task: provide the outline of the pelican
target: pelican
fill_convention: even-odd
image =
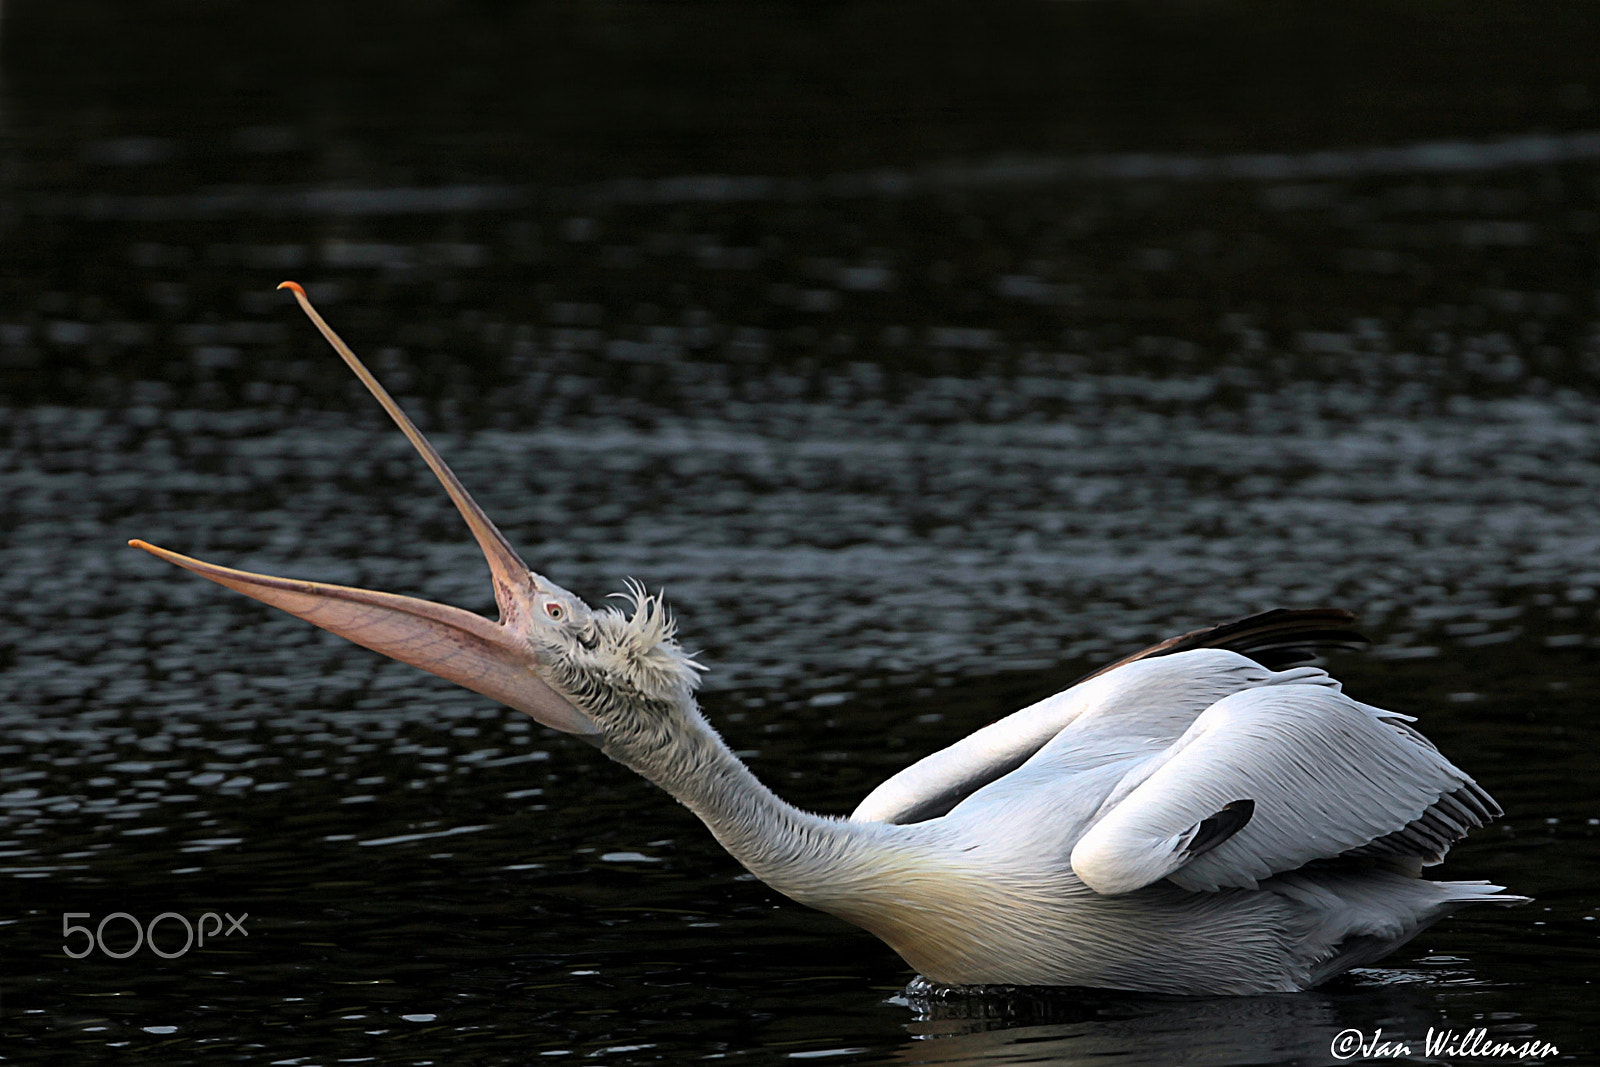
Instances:
[[[629,580],[625,608],[591,606],[526,565],[427,440],[293,282],[282,284],[409,439],[449,494],[488,561],[499,620],[418,598],[228,569],[137,540],[129,544],[371,649],[453,681],[589,743],[659,786],[696,815],[732,857],[776,892],[872,932],[927,981],[950,987],[1073,986],[1174,994],[1255,994],[1302,990],[1384,956],[1438,920],[1469,904],[1526,902],[1484,882],[1426,880],[1420,875],[1466,833],[1503,814],[1496,802],[1411,725],[1411,717],[1359,703],[1297,651],[1355,640],[1350,613],[1329,609],[1272,612],[1196,631],[1142,650],[907,767],[876,788],[846,819],[809,813],[779,799],[742,763],[703,716],[695,695],[702,666],[682,648],[662,597]]]

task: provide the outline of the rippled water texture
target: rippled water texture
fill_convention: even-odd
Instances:
[[[591,138],[468,106],[477,75],[459,74],[412,131],[380,102],[346,94],[263,117],[245,68],[232,103],[141,96],[171,72],[97,67],[56,91],[0,27],[10,59],[0,329],[0,1062],[143,1055],[160,1063],[852,1061],[922,1063],[1323,1064],[1341,1032],[1421,1045],[1430,1028],[1555,1043],[1567,1063],[1596,1056],[1595,648],[1600,647],[1600,118],[1571,80],[1548,87],[1561,123],[1506,118],[1498,82],[1450,97],[1461,111],[1361,112],[1380,132],[1357,137],[1333,103],[1282,104],[1326,144],[1284,125],[1222,127],[1173,103],[1178,134],[1051,132],[885,89],[856,86],[862,111],[812,105],[810,82],[750,78],[747,101],[700,95],[718,141],[651,94],[647,16],[627,8],[595,35],[642,64],[625,106],[599,93]],[[1274,606],[1342,605],[1358,612],[1375,645],[1330,663],[1354,696],[1408,713],[1509,812],[1454,850],[1441,876],[1488,879],[1539,898],[1533,906],[1449,920],[1378,966],[1303,996],[1185,1000],[1074,991],[969,999],[906,988],[911,973],[868,936],[782,900],[741,873],[684,810],[583,745],[123,547],[132,536],[236,567],[392,590],[491,611],[483,566],[442,490],[273,284],[295,276],[395,392],[530,563],[593,602],[633,577],[664,590],[707,666],[706,712],[763,778],[796,803],[841,813],[895,769],[1129,649],[1198,625]],[[120,913],[159,925],[151,945],[117,959],[63,929]],[[797,34],[789,15],[758,7],[746,31]],[[102,928],[112,953],[135,944],[130,919]],[[1084,107],[1134,107],[1102,86]],[[969,43],[1002,66],[1008,39]],[[209,937],[182,953],[184,919]]]

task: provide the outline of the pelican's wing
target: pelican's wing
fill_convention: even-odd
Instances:
[[[1493,800],[1398,714],[1363,705],[1324,685],[1287,684],[1252,688],[1226,696],[1204,712],[1164,754],[1133,769],[1112,791],[1070,855],[1073,870],[1089,887],[1106,894],[1125,893],[1165,878],[1186,889],[1254,888],[1259,880],[1319,860],[1355,854],[1409,858],[1415,864],[1437,862],[1455,840],[1502,813]]]
[[[900,771],[880,785],[852,812],[852,820],[907,824],[942,816],[978,789],[1006,775],[1030,759],[1067,725],[1088,712],[1148,719],[1154,713],[1172,727],[1165,737],[1174,738],[1205,708],[1232,691],[1264,682],[1266,675],[1256,664],[1273,667],[1307,658],[1309,648],[1351,646],[1366,639],[1351,629],[1355,617],[1339,609],[1274,610],[1181,635],[1137,652],[1091,674],[1065,690],[1006,717]],[[1204,649],[1223,649],[1251,657],[1255,663],[1234,657],[1181,657],[1176,654]]]

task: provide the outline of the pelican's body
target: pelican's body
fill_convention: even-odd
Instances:
[[[646,743],[604,744],[606,753],[654,781],[687,805],[745,867],[783,895],[861,926],[886,942],[923,976],[951,985],[1072,985],[1176,993],[1257,993],[1301,990],[1380,956],[1467,903],[1521,901],[1480,882],[1431,882],[1415,875],[1442,842],[1499,813],[1492,800],[1395,716],[1350,701],[1321,670],[1304,667],[1274,672],[1233,651],[1203,648],[1127,663],[1002,720],[886,781],[846,820],[807,814],[778,799],[745,768],[697,714],[674,720]],[[1252,776],[1258,814],[1232,836],[1179,865],[1169,840],[1202,821],[1182,809],[1219,810]],[[951,782],[1008,762],[994,750],[1047,737],[1024,763],[968,792],[944,814],[910,823],[893,822]],[[1354,801],[1367,821],[1352,827],[1319,818],[1339,801]],[[1195,786],[1139,795],[1141,785],[1176,772]],[[1183,825],[1176,835],[1161,833],[1162,819]],[[1229,765],[1254,765],[1231,779]]]
[[[1480,882],[1432,882],[1419,877],[1457,838],[1501,813],[1492,800],[1399,716],[1352,701],[1323,670],[1302,666],[1281,670],[1284,650],[1347,637],[1339,611],[1276,612],[1190,634],[1142,651],[907,768],[875,790],[847,820],[805,813],[777,798],[743,765],[702,717],[694,696],[699,668],[679,647],[661,600],[630,586],[633,610],[594,609],[526,567],[418,431],[291,284],[285,283],[438,474],[486,554],[502,616],[499,622],[408,597],[232,571],[137,542],[139,547],[355,641],[492,696],[547,725],[581,737],[660,786],[694,812],[738,861],[776,891],[871,931],[927,978],[953,985],[1073,985],[1177,993],[1257,993],[1300,990],[1385,954],[1436,920],[1469,903],[1523,901]]]

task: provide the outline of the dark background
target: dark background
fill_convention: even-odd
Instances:
[[[1100,153],[1288,153],[1590,130],[1596,125],[1594,4],[1041,4],[443,4],[11,3],[2,48],[8,128],[5,305],[33,324],[55,307],[91,325],[130,317],[153,325],[148,344],[6,352],[4,388],[21,399],[102,402],[141,376],[184,387],[194,378],[162,324],[179,311],[150,298],[152,280],[182,284],[194,308],[216,314],[282,271],[249,272],[215,244],[246,236],[254,243],[493,231],[502,244],[474,276],[479,290],[451,300],[422,285],[394,293],[445,312],[452,303],[493,308],[515,322],[548,316],[550,303],[603,297],[612,323],[644,302],[672,311],[671,274],[645,268],[618,287],[588,248],[561,254],[561,220],[610,181],[713,174],[809,181],[1004,159],[1077,160]],[[1212,234],[1212,251],[1147,291],[1193,302],[1182,328],[1213,361],[1228,342],[1217,331],[1228,311],[1251,312],[1287,348],[1294,328],[1340,328],[1375,295],[1417,306],[1449,292],[1409,269],[1365,279],[1324,260],[1335,252],[1291,217],[1243,247],[1218,247],[1215,234],[1250,227],[1227,202],[1153,204],[1110,227],[1080,224],[1026,181],[994,234],[956,226],[918,204],[804,212],[797,224],[760,204],[758,221],[737,201],[721,209],[730,239],[757,234],[776,242],[744,290],[724,293],[715,313],[778,329],[777,356],[828,358],[827,336],[796,329],[765,291],[808,253],[837,255],[875,215],[917,254],[958,263],[957,284],[1001,268],[1026,273],[1009,235],[1055,225],[1053,279],[1086,287],[1088,303],[1039,323],[999,323],[993,304],[903,284],[867,310],[870,323],[917,325],[947,318],[1003,329],[1012,343],[1057,343],[1061,324],[1128,329],[1127,286],[1099,280],[1124,267],[1133,239],[1197,229]],[[1586,320],[1593,263],[1564,246],[1538,254],[1495,248],[1432,270],[1483,281],[1514,267],[1521,287],[1562,291],[1576,303],[1555,339],[1570,344]],[[410,219],[330,205],[309,213],[287,196],[306,190],[466,185],[518,211]],[[167,221],[196,247],[188,259],[132,255],[144,221]],[[594,221],[626,228],[643,214],[618,203]],[[453,363],[491,374],[493,355],[455,350]]]
[[[858,1062],[1325,1063],[1342,1028],[1420,1043],[1430,1026],[1541,1038],[1578,1063],[1595,1047],[1594,671],[1600,579],[1600,7],[1594,4],[926,3],[922,4],[8,3],[0,16],[0,1061],[145,1057],[154,1062],[484,1062],[827,1058]],[[1329,662],[1355,697],[1405,712],[1507,807],[1507,819],[1460,844],[1436,877],[1489,879],[1539,899],[1527,908],[1452,918],[1376,967],[1301,997],[1172,1000],[1085,993],[937,1004],[902,993],[909,974],[882,945],[750,882],[682,810],[584,747],[125,549],[131,535],[230,565],[383,588],[488,610],[479,564],[438,488],[275,285],[295,277],[399,396],[530,562],[595,603],[629,574],[669,590],[688,644],[705,652],[707,714],[768,783],[798,803],[841,814],[893,770],[1144,642],[1252,610],[1329,603],[1357,610],[1375,645]],[[248,934],[173,958],[63,954],[62,914],[249,912]]]

